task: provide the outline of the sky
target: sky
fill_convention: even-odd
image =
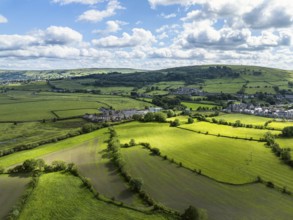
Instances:
[[[234,64],[266,66],[293,70],[293,1],[289,0],[0,0],[0,69],[62,69],[85,68],[116,68],[159,69],[178,66],[209,64]]]

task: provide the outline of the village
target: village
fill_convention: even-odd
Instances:
[[[249,114],[254,115],[267,117],[276,118],[293,119],[293,109],[289,109],[287,110],[281,105],[277,105],[266,107],[256,106],[252,104],[241,103],[237,103],[235,104],[231,104],[225,109],[223,109],[224,112],[231,113],[238,113]]]
[[[133,119],[131,118],[135,115],[144,115],[148,113],[149,112],[155,113],[156,112],[162,111],[162,108],[158,107],[150,107],[143,110],[130,109],[122,110],[116,110],[104,108],[100,108],[101,113],[99,114],[86,114],[82,117],[85,119],[89,121],[96,122],[105,122],[126,120]]]

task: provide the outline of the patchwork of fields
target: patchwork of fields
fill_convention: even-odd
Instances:
[[[293,191],[293,185],[292,181],[293,175],[292,169],[282,163],[271,151],[271,149],[265,147],[263,142],[248,141],[230,138],[217,137],[188,131],[178,128],[171,128],[168,124],[150,123],[137,123],[135,122],[117,126],[116,130],[119,136],[121,143],[127,143],[132,137],[137,142],[148,142],[153,147],[159,148],[162,154],[172,158],[179,163],[180,162],[191,169],[199,169],[206,175],[219,181],[236,184],[240,184],[254,182],[258,175],[265,180],[274,182],[279,187],[286,187]],[[270,167],[274,167],[273,171]]]

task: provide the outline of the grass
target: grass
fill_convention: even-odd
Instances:
[[[96,114],[101,112],[99,111],[95,108],[89,109],[91,108],[87,109],[82,108],[82,109],[63,110],[58,111],[54,111],[59,117],[60,118],[66,118],[79,116],[83,116],[85,114]]]
[[[30,180],[31,179],[24,176],[16,176],[0,175],[0,219],[6,219],[7,215],[11,211],[13,207],[18,201],[21,197],[25,191],[26,187]]]
[[[258,116],[242,114],[227,114],[215,117],[214,118],[218,120],[222,119],[228,122],[232,122],[233,123],[238,120],[242,121],[240,122],[244,124],[260,125],[264,125],[266,121],[273,120],[270,118],[262,117]]]
[[[246,183],[255,181],[256,177],[260,176],[265,180],[274,182],[277,186],[281,187],[286,186],[289,190],[293,191],[293,173],[290,167],[282,163],[271,151],[271,149],[265,147],[263,142],[254,142],[236,139],[216,137],[208,135],[198,134],[194,132],[171,127],[167,124],[151,123],[135,123],[137,122],[117,126],[116,130],[122,143],[128,143],[132,137],[137,143],[142,142],[146,142],[150,143],[152,147],[156,147],[160,149],[161,153],[192,169],[201,169],[202,173],[220,181],[237,184]]]
[[[102,129],[97,131],[90,133],[78,136],[64,140],[58,142],[45,145],[35,148],[31,150],[18,152],[13,154],[2,157],[0,157],[0,167],[4,167],[5,168],[21,163],[27,159],[35,158],[43,156],[47,154],[48,154],[62,150],[75,147],[79,145],[80,144],[81,145],[88,141],[95,139],[100,133],[105,131]]]
[[[82,186],[82,181],[78,178],[68,174],[54,173],[41,176],[38,185],[31,195],[24,209],[21,213],[19,217],[20,220],[24,220],[28,219],[32,220],[36,219],[37,220],[56,219],[60,220],[64,219],[86,219],[123,220],[123,219],[127,220],[131,219],[136,220],[146,220],[150,219],[159,220],[168,219],[161,214],[146,214],[121,207],[120,207],[95,199],[92,193]]]
[[[284,122],[274,121],[270,123],[269,122],[268,127],[269,127],[282,130],[283,128],[289,126],[293,126],[293,122]]]
[[[74,131],[80,130],[80,128],[86,121],[79,119],[73,119],[69,120],[43,123],[38,122],[20,123],[15,124],[11,123],[0,123],[0,150],[12,148],[19,145],[26,144],[31,144],[36,143],[40,141],[46,140],[65,135],[71,132],[76,132]]]
[[[208,210],[207,211],[210,220],[243,219],[293,219],[293,198],[283,194],[275,190],[268,188],[262,184],[254,184],[243,186],[233,186],[221,184],[187,170],[160,158],[155,156],[151,156],[147,150],[144,150],[137,146],[132,148],[122,149],[122,153],[126,161],[126,167],[132,176],[143,179],[143,188],[151,197],[167,206],[177,210],[182,211],[190,205]]]
[[[90,179],[90,181],[95,189],[97,191],[110,198],[114,197],[116,200],[121,201],[127,204],[138,206],[142,206],[141,202],[135,194],[130,190],[128,188],[123,179],[119,174],[115,166],[111,163],[110,158],[107,153],[107,144],[106,142],[109,138],[109,134],[106,129],[102,129],[98,132],[96,132],[95,136],[96,138],[80,144],[76,144],[75,147],[69,148],[41,156],[41,158],[45,160],[45,162],[49,164],[55,160],[60,160],[64,161],[68,163],[72,163],[76,164],[81,175]]]
[[[229,83],[225,84],[209,84],[205,86],[204,86],[203,90],[206,92],[213,93],[221,93],[219,92],[226,93],[230,93],[234,94],[238,92],[241,88],[243,84],[233,83]]]
[[[218,106],[210,104],[195,103],[189,102],[181,102],[181,104],[182,104],[188,108],[189,109],[196,110],[200,107],[204,107],[205,108],[211,109]]]
[[[139,109],[143,109],[147,106],[151,106],[151,104],[142,101],[136,100],[126,97],[107,95],[80,94],[76,93],[72,94],[43,92],[38,93],[32,92],[11,91],[0,96],[0,115],[1,121],[27,121],[47,119],[51,119],[57,117],[51,112],[53,111],[58,113],[62,116],[79,116],[86,113],[91,109],[91,114],[95,108],[98,112],[99,107],[112,107],[116,110],[134,108]]]
[[[217,135],[219,134],[224,136],[235,137],[250,139],[251,138],[258,140],[264,137],[264,134],[269,131],[267,130],[252,129],[240,127],[235,127],[222,125],[206,122],[196,122],[198,123],[188,124],[184,124],[180,126],[180,127],[196,131],[200,131],[200,132],[204,133],[208,132],[210,134]],[[280,131],[270,131],[272,134],[277,135],[281,133]]]

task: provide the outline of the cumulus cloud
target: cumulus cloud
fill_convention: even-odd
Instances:
[[[92,40],[93,45],[99,47],[119,48],[120,47],[134,47],[139,45],[143,45],[150,44],[156,42],[156,40],[152,33],[150,31],[140,28],[136,28],[132,29],[132,35],[129,34],[124,32],[120,38],[112,35],[107,37]]]
[[[102,2],[102,0],[54,0],[51,2],[56,3],[58,3],[62,5],[65,5],[73,3],[77,3],[81,4],[92,5]]]
[[[121,25],[125,25],[128,23],[126,22],[125,22],[117,20],[113,21],[115,20],[109,20],[111,21],[107,21],[106,24],[107,26],[105,30],[94,30],[93,33],[103,34],[114,33],[115,33],[121,30]]]
[[[101,21],[106,18],[111,17],[115,15],[117,10],[125,9],[125,8],[121,6],[120,2],[116,0],[110,0],[107,5],[106,9],[104,10],[99,10],[93,9],[85,11],[82,15],[79,16],[77,20],[80,21],[97,22]]]
[[[80,33],[68,27],[53,26],[49,26],[46,30],[40,30],[35,33],[35,35],[36,35],[43,40],[45,44],[57,44],[64,45],[74,43],[81,42],[83,37]]]
[[[7,23],[8,21],[8,19],[2,15],[0,13],[0,23]]]

